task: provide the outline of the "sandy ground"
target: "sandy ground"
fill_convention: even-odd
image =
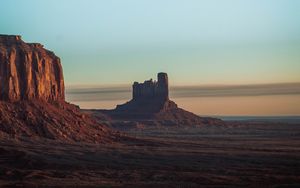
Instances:
[[[125,140],[120,143],[101,145],[78,143],[62,143],[56,141],[24,138],[20,140],[10,139],[1,139],[0,146],[0,187],[176,187],[180,188],[191,187],[300,187],[300,125],[294,124],[275,124],[249,123],[244,125],[234,124],[226,126],[214,126],[198,128],[178,129],[172,128],[166,129],[132,130],[126,133],[139,140]]]

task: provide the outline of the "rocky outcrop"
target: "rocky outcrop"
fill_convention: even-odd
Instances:
[[[151,80],[153,79],[148,80],[143,83],[134,82],[134,83],[132,87],[132,92],[133,100],[155,99],[166,100],[170,99],[169,98],[168,81],[168,75],[165,73],[158,73],[158,80],[156,81]]]
[[[134,82],[133,86],[132,87],[132,100],[126,103],[121,105],[117,105],[115,111],[127,113],[128,112],[135,113],[155,113],[172,107],[175,108],[178,106],[174,103],[169,103],[169,96],[168,79],[168,75],[165,73],[158,73],[158,79],[157,81],[153,81],[152,79],[145,81],[142,83]]]
[[[11,101],[13,102],[23,100],[31,100],[35,99],[47,101],[53,101],[64,100],[65,97],[64,92],[64,83],[62,67],[59,58],[54,53],[43,48],[43,45],[36,43],[26,43],[22,41],[21,36],[9,35],[0,35],[0,100],[5,101]]]
[[[17,138],[24,137],[44,138],[64,141],[89,142],[95,143],[116,141],[120,138],[118,133],[112,131],[104,125],[97,122],[87,114],[83,114],[77,106],[65,102],[63,73],[60,60],[54,53],[43,48],[43,45],[36,43],[26,43],[22,41],[20,36],[0,35],[0,129],[0,138],[9,137]]]
[[[128,125],[128,121],[130,125],[135,124],[139,126],[142,125],[154,125],[163,126],[167,125],[184,126],[210,125],[214,124],[214,125],[218,124],[219,125],[223,123],[220,119],[205,117],[200,117],[192,113],[178,107],[177,104],[169,99],[168,76],[166,73],[158,73],[158,81],[148,80],[142,83],[134,82],[132,89],[132,99],[128,102],[124,104],[118,106],[113,110],[89,110],[88,112],[92,114],[99,119],[102,117],[107,117],[105,118],[117,125],[118,128],[122,127],[123,122],[127,122],[123,127]]]

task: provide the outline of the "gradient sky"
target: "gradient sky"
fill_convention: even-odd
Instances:
[[[193,86],[193,89],[184,90],[184,94],[180,94],[180,90],[171,90],[171,96],[180,106],[199,114],[228,115],[300,115],[300,96],[299,92],[300,74],[300,1],[296,0],[185,0],[1,0],[0,9],[0,34],[21,34],[25,42],[40,42],[48,49],[52,50],[61,58],[63,66],[68,100],[86,108],[112,108],[116,105],[130,99],[130,84],[134,81],[143,81],[150,78],[155,78],[157,72],[168,72],[171,87],[180,86]],[[84,88],[82,93],[72,93],[72,88]],[[205,87],[218,84],[217,91]],[[116,95],[114,88],[119,90],[125,87],[125,91]],[[252,89],[240,90],[232,85],[241,86]],[[296,83],[291,90],[288,85],[280,83]],[[91,92],[85,88],[96,88],[98,93]],[[111,92],[103,94],[103,88],[108,87]]]
[[[205,1],[197,0],[47,0],[2,0],[0,8],[0,34],[19,34],[23,36],[23,40],[30,42],[40,42],[47,48],[55,52],[62,60],[66,85],[96,85],[127,84],[135,80],[144,80],[151,77],[160,71],[168,72],[172,85],[227,84],[247,84],[287,82],[300,82],[300,1],[294,0],[223,0],[209,0]]]

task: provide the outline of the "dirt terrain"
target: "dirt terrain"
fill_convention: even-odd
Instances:
[[[179,187],[286,187],[300,187],[300,124],[252,123],[232,123],[226,126],[208,126],[200,128],[174,128],[139,130],[132,130],[126,133],[136,139],[124,139],[120,143],[102,144],[67,143],[53,140],[28,138],[16,139],[2,137],[0,143],[0,187]]]

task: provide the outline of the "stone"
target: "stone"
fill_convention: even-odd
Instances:
[[[187,126],[210,125],[220,125],[224,123],[222,120],[214,118],[204,117],[200,117],[197,115],[180,108],[178,106],[175,102],[169,99],[169,90],[168,77],[167,73],[158,73],[157,77],[158,81],[153,81],[152,79],[144,81],[143,83],[134,82],[132,88],[132,99],[124,104],[118,105],[115,109],[111,110],[86,110],[90,113],[94,115],[94,117],[98,118],[106,117],[105,119],[113,120],[113,127],[121,128],[123,123],[124,125],[122,129],[126,127],[129,124],[123,122],[135,122],[133,123],[129,123],[131,128],[133,124],[140,125],[149,125],[151,126],[156,125],[167,126],[171,125],[180,126]]]
[[[66,102],[64,93],[65,91],[62,66],[59,58],[51,51],[44,49],[43,45],[38,43],[26,43],[22,41],[21,36],[11,35],[0,35],[0,130],[0,136],[9,136],[13,138],[30,137],[44,138],[71,142],[88,142],[92,143],[111,142],[121,138],[119,133],[113,131],[104,125],[99,123],[89,115],[82,114],[78,106],[73,105]]]
[[[159,98],[163,100],[168,100],[169,98],[168,79],[168,75],[165,73],[158,73],[158,78],[157,82],[152,80],[153,79],[148,80],[143,83],[134,82],[133,86],[132,87],[133,92],[132,97],[133,95],[133,100],[138,100],[148,98]]]
[[[15,35],[0,35],[0,89],[1,87],[0,96],[0,100],[5,101],[10,101],[14,102],[24,100],[35,100],[35,99],[47,101],[57,101],[65,99],[63,72],[59,57],[58,57],[52,52],[43,48],[43,45],[36,43],[25,43],[21,38],[21,36]]]
[[[132,100],[122,105],[117,105],[116,110],[116,111],[147,112],[157,112],[167,108],[169,105],[168,100],[169,102],[169,96],[168,77],[167,73],[158,73],[157,77],[158,79],[157,81],[153,81],[152,79],[144,81],[143,83],[134,82],[132,86]]]

